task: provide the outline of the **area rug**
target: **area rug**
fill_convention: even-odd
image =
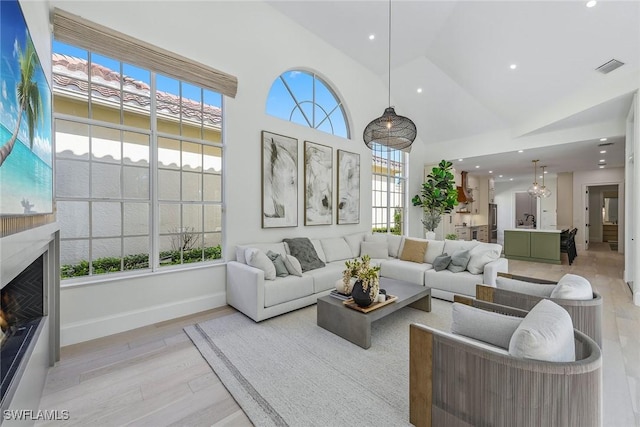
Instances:
[[[315,305],[257,323],[240,313],[222,317],[185,328],[186,333],[255,426],[341,426],[350,425],[373,426],[396,426],[409,425],[409,324],[413,322],[421,323],[445,330],[450,330],[451,303],[439,300],[432,300],[432,312],[428,313],[407,307],[372,324],[372,347],[365,350],[317,326]]]

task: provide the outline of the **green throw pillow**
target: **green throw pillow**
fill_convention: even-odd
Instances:
[[[267,254],[268,258],[272,261],[276,269],[276,276],[280,277],[284,277],[290,275],[287,269],[281,254],[276,253],[272,251],[268,251]]]
[[[440,271],[446,269],[449,265],[451,261],[451,256],[450,256],[446,253],[443,254],[435,257],[435,258],[432,265],[435,271]]]

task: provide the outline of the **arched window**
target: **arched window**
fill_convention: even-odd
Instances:
[[[269,92],[266,108],[268,114],[328,133],[346,138],[350,136],[348,123],[342,103],[330,86],[314,73],[298,70],[291,70],[282,74],[274,81]]]

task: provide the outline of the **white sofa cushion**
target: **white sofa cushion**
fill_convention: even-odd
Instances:
[[[326,262],[332,262],[340,260],[344,260],[352,258],[352,251],[345,239],[341,237],[337,238],[326,238],[320,240],[326,258]]]
[[[361,255],[367,255],[373,259],[384,259],[388,258],[388,245],[383,242],[372,242],[362,241],[361,244],[361,249],[360,251]]]
[[[581,300],[589,300],[593,299],[593,291],[589,281],[581,276],[570,274],[565,274],[559,281],[551,293],[551,298]]]
[[[496,279],[496,286],[497,288],[520,293],[530,295],[547,298],[551,296],[552,291],[555,289],[556,285],[552,284],[539,284],[498,276]]]
[[[277,243],[258,243],[246,245],[238,245],[236,248],[236,257],[237,261],[247,265],[245,254],[247,248],[256,248],[261,250],[265,254],[270,251],[284,255],[288,253],[283,242]]]
[[[473,274],[479,274],[483,273],[485,264],[499,258],[502,250],[502,246],[498,244],[486,243],[480,243],[470,250],[470,258],[466,269]]]
[[[302,268],[300,263],[298,259],[291,255],[286,254],[283,258],[285,265],[290,275],[293,275],[301,277],[302,275]]]
[[[269,307],[295,300],[314,294],[313,281],[313,277],[298,277],[290,275],[290,276],[279,278],[273,281],[265,281],[264,288],[264,306]]]
[[[369,233],[365,232],[359,232],[361,233],[356,233],[344,236],[344,240],[346,241],[350,248],[352,253],[351,257],[355,258],[360,256],[361,242],[365,241],[365,236]]]
[[[517,317],[505,315],[481,309],[458,303],[454,303],[452,307],[452,315],[451,332],[462,335],[488,343],[495,345],[504,349],[508,349],[512,335],[521,323],[523,319]]]
[[[387,238],[388,246],[388,256],[394,257],[398,257],[401,245],[403,241],[403,236],[400,235],[388,234]]]
[[[458,250],[463,250],[472,249],[481,242],[475,241],[449,240],[444,240],[444,244],[443,253],[445,252],[449,254],[453,254]]]
[[[327,261],[326,254],[325,254],[321,243],[319,239],[310,239],[310,240],[313,245],[320,260],[326,263]]]
[[[245,258],[248,265],[259,269],[264,271],[264,276],[266,280],[275,280],[276,276],[276,269],[272,261],[268,258],[266,254],[259,249],[255,248],[247,248],[245,252]]]
[[[437,272],[433,269],[425,271],[424,278],[424,282],[425,286],[446,291],[451,293],[475,297],[476,291],[476,284],[483,284],[483,275],[473,275],[467,271],[463,271],[458,273],[454,273],[447,269]]]
[[[415,284],[424,285],[425,271],[432,269],[432,265],[424,263],[416,263],[409,261],[405,261],[397,259],[390,259],[381,263],[380,277],[383,277],[406,281]]]
[[[509,352],[512,356],[554,362],[564,362],[575,361],[575,354],[574,331],[571,318],[566,310],[550,300],[543,299],[530,310],[514,333],[509,344]]]
[[[372,242],[383,242],[387,243],[388,241],[387,236],[389,235],[386,233],[373,233],[371,234],[367,234],[365,237],[365,241]]]
[[[305,272],[305,277],[312,277],[314,281],[313,286],[314,293],[318,293],[326,290],[335,289],[336,281],[342,278],[342,273],[345,268],[344,264],[336,262],[328,264],[323,268],[312,270]]]
[[[427,252],[425,254],[425,263],[433,264],[436,257],[442,255],[444,252],[445,241],[437,240],[428,240]],[[448,254],[452,254],[449,251]]]

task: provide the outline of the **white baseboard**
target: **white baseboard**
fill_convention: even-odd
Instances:
[[[201,312],[226,305],[226,293],[220,293],[163,304],[132,311],[118,313],[85,321],[65,324],[61,325],[61,346],[66,346],[134,329],[156,323]]]

